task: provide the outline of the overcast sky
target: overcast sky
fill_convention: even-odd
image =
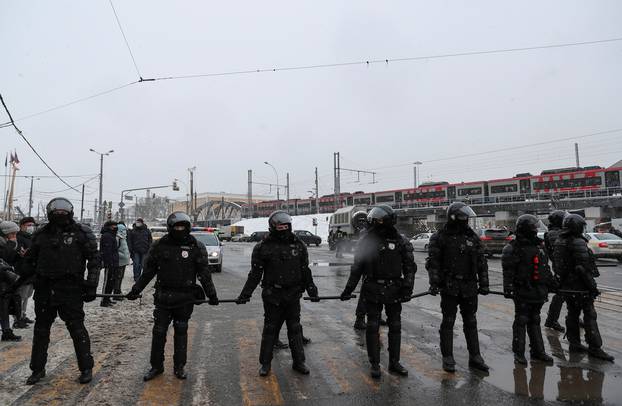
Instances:
[[[382,64],[140,83],[110,94],[17,122],[31,142],[61,175],[86,175],[67,180],[78,185],[99,171],[98,157],[88,149],[116,150],[105,162],[105,198],[118,202],[121,189],[170,183],[174,177],[187,180],[187,168],[195,166],[198,190],[246,193],[247,169],[253,169],[258,182],[276,182],[272,169],[262,163],[269,160],[278,169],[281,183],[290,172],[292,195],[308,197],[315,165],[320,169],[320,194],[332,193],[332,152],[341,152],[343,168],[377,169],[377,185],[368,176],[342,175],[342,191],[375,190],[410,187],[413,181],[411,161],[422,161],[421,180],[467,181],[499,178],[574,164],[573,140],[461,159],[427,162],[442,158],[622,128],[622,41],[595,45]],[[417,1],[389,2],[367,1],[116,1],[115,6],[143,78],[378,59],[397,58],[587,41],[622,37],[622,1],[607,1]],[[0,90],[14,117],[19,118],[136,80],[137,75],[108,1],[47,1],[31,2],[0,0]],[[579,139],[582,165],[608,165],[622,158],[622,132]],[[22,175],[50,175],[11,128],[2,128],[0,152],[18,150]],[[47,177],[36,182],[35,200],[46,200],[67,187]],[[28,180],[16,182],[21,207],[27,206]],[[87,202],[97,198],[97,181],[87,184]],[[79,193],[67,191],[59,193],[79,202]],[[268,187],[255,186],[256,194],[269,194]],[[9,119],[0,111],[0,123]]]

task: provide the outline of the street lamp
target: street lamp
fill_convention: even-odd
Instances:
[[[89,151],[100,155],[100,172],[99,179],[100,177],[99,188],[99,218],[100,224],[103,223],[104,210],[102,209],[103,205],[103,200],[102,202],[103,196],[103,157],[109,155],[115,151],[112,149],[105,153],[101,153],[91,148]]]
[[[419,161],[415,161],[414,163],[413,161],[414,169],[414,188],[417,188],[418,186],[418,180],[417,167],[423,163]]]
[[[276,178],[277,199],[278,202],[280,200],[279,187],[279,179],[277,171],[275,167],[267,161],[264,161],[264,165],[265,164],[271,167],[274,171]]]

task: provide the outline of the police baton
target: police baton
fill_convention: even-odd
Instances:
[[[492,291],[492,290],[488,292],[489,294],[505,296],[505,293],[501,291]]]
[[[312,301],[316,301],[314,302],[325,300],[342,300],[341,296],[318,296],[316,297],[303,297],[303,300]],[[355,295],[350,295],[346,298],[351,299],[358,297]]]
[[[424,292],[418,293],[410,296],[410,299],[413,299],[426,296],[431,294],[430,291],[426,291]]]
[[[117,298],[126,299],[127,297],[127,296],[123,294],[95,294],[95,297],[98,298],[104,298],[119,299]],[[137,299],[138,298],[142,298],[142,295],[138,295]]]
[[[223,303],[234,303],[238,304],[238,300],[237,298],[235,299],[220,299],[218,300],[218,304]],[[200,300],[202,301],[197,301],[193,302],[194,304],[198,305],[206,303],[209,303],[209,300]],[[246,303],[250,301],[250,298],[249,300],[245,300],[240,303]]]

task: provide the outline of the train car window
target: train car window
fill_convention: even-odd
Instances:
[[[482,188],[480,187],[471,187],[469,188],[464,188],[458,189],[458,195],[461,196],[479,195],[482,194]]]
[[[395,201],[397,202],[401,202],[402,200],[402,192],[395,192]]]
[[[530,179],[522,179],[519,181],[520,185],[520,193],[523,194],[527,194],[531,193],[531,184]]]
[[[517,192],[518,190],[518,185],[516,184],[506,184],[504,185],[494,185],[490,186],[490,192],[491,194],[504,193],[510,193]]]
[[[536,182],[534,184],[534,189],[548,189],[569,188],[573,188],[591,186],[597,186],[602,184],[602,179],[599,177],[590,177],[586,178],[565,179],[548,181]]]
[[[447,189],[447,197],[450,199],[454,199],[456,196],[456,187],[454,186],[449,186]]]
[[[605,173],[605,183],[606,187],[620,187],[620,172],[618,171],[610,171]]]
[[[388,195],[386,196],[376,196],[376,201],[377,203],[392,202],[394,201],[394,195]]]
[[[419,191],[415,193],[416,199],[423,199],[440,198],[444,198],[445,196],[445,191],[435,191],[421,192]]]

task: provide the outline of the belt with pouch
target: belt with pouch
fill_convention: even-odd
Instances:
[[[387,286],[393,285],[397,284],[401,282],[401,279],[380,279],[370,278],[366,280],[369,281],[373,282]]]

